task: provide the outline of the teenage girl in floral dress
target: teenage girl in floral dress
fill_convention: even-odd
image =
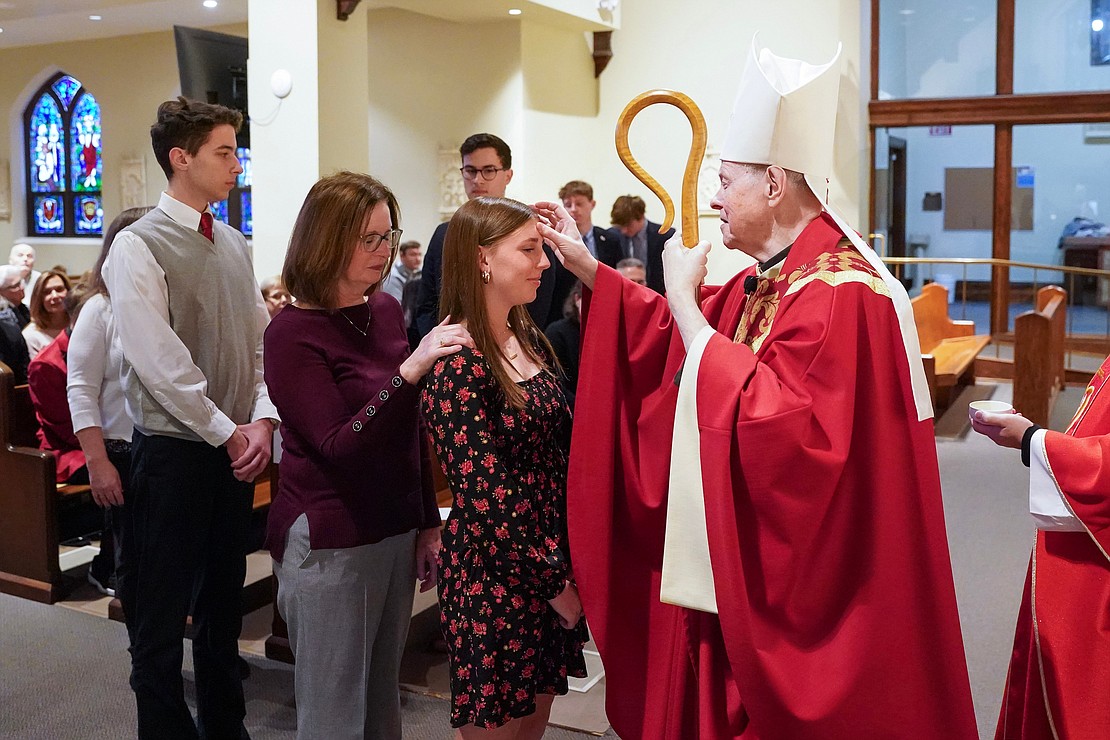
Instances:
[[[542,272],[550,266],[530,207],[508,199],[478,198],[462,206],[453,218],[445,239],[441,312],[466,326],[476,345],[435,363],[423,394],[423,407],[435,441],[435,448],[454,493],[453,508],[444,533],[438,584],[442,623],[450,659],[452,699],[451,723],[461,738],[542,738],[555,694],[566,694],[568,676],[585,677],[582,647],[588,637],[569,563],[565,501],[571,414],[550,363],[554,353],[524,307],[535,298]]]

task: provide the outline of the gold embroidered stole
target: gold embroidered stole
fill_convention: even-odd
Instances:
[[[770,333],[782,299],[799,291],[811,282],[820,281],[834,287],[849,283],[862,283],[879,295],[890,297],[889,289],[863,256],[856,251],[849,240],[845,238],[839,241],[834,249],[786,272],[782,271],[783,262],[758,275],[756,290],[747,297],[733,341],[745,344],[757,353]]]

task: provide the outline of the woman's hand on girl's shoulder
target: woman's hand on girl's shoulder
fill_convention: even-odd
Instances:
[[[450,323],[452,317],[448,316],[429,332],[400,367],[400,373],[403,379],[412,385],[416,385],[425,374],[430,371],[439,358],[458,352],[465,346],[473,349],[476,345],[465,326],[455,323]]]

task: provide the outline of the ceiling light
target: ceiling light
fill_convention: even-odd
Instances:
[[[94,21],[98,21],[102,20],[102,16],[100,15],[90,15],[88,20]]]
[[[1102,31],[1104,27],[1104,23],[1102,19],[1094,19],[1091,23],[1092,32],[1093,31],[1097,33]]]
[[[207,8],[215,8],[218,4],[217,0],[204,0],[203,5]]]
[[[513,16],[517,16],[522,14],[522,10],[517,8],[513,8],[509,9],[508,13]]]
[[[912,9],[904,9],[900,11],[899,11],[901,15],[907,16],[915,14],[916,11]]]

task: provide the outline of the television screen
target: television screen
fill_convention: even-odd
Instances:
[[[245,120],[248,114],[247,77],[248,42],[246,38],[181,26],[173,26],[182,94],[187,98],[219,104],[242,111]],[[249,147],[249,127],[245,121],[238,138],[240,147]]]

